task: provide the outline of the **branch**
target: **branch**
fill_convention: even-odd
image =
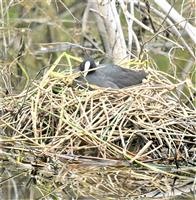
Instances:
[[[166,0],[154,0],[154,1],[169,17],[171,19],[176,23],[180,25],[180,27],[184,29],[195,44],[196,44],[196,28],[192,26],[189,22],[176,11]]]

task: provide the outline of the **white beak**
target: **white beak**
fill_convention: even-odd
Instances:
[[[90,68],[90,61],[86,61],[84,67],[84,77],[86,77],[86,75],[87,75]]]

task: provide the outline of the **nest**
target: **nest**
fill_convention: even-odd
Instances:
[[[193,188],[194,180],[194,173],[196,129],[196,114],[193,104],[189,106],[179,100],[176,91],[181,82],[165,75],[159,72],[151,70],[149,79],[143,84],[120,90],[90,87],[83,89],[72,85],[73,75],[66,74],[59,76],[48,73],[39,81],[34,81],[32,87],[15,96],[7,97],[4,102],[4,112],[1,118],[2,148],[4,153],[12,151],[12,160],[20,160],[20,163],[29,163],[30,169],[40,175],[42,184],[51,184],[48,178],[52,176],[54,189],[62,186],[67,196],[77,197],[86,195],[97,198],[109,197],[148,197],[164,195],[170,196],[172,191],[181,188],[188,184]],[[190,100],[183,93],[185,101]],[[186,164],[186,168],[179,169]]]

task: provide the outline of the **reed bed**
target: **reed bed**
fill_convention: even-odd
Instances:
[[[140,85],[120,90],[100,88],[93,86],[89,86],[83,89],[73,84],[74,76],[68,73],[55,73],[49,70],[40,80],[34,81],[30,87],[18,95],[6,97],[4,99],[0,126],[1,134],[2,160],[8,160],[24,169],[30,174],[33,174],[37,185],[42,192],[43,197],[47,197],[61,191],[68,197],[96,199],[115,198],[134,198],[169,197],[173,195],[188,195],[195,190],[196,112],[193,104],[188,97],[192,95],[190,89],[187,97],[183,92],[179,100],[177,88],[183,83],[173,77],[149,68],[149,78]]]

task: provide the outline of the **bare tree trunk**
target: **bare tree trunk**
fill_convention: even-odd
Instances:
[[[105,28],[104,20],[100,14],[99,16],[98,9],[99,11],[98,4],[98,3],[94,1],[91,1],[89,0],[90,4],[91,2],[91,7],[93,8],[95,16],[96,22],[100,36],[104,49],[104,50],[109,57],[112,56],[112,50],[110,46],[109,41],[110,39],[108,34],[107,33],[106,26]]]
[[[89,0],[92,4],[94,11],[97,23],[97,26],[99,30],[103,43],[107,56],[111,57],[114,62],[118,62],[123,59],[127,58],[127,50],[124,36],[118,12],[117,11],[115,3],[115,0],[108,1],[98,0]]]

